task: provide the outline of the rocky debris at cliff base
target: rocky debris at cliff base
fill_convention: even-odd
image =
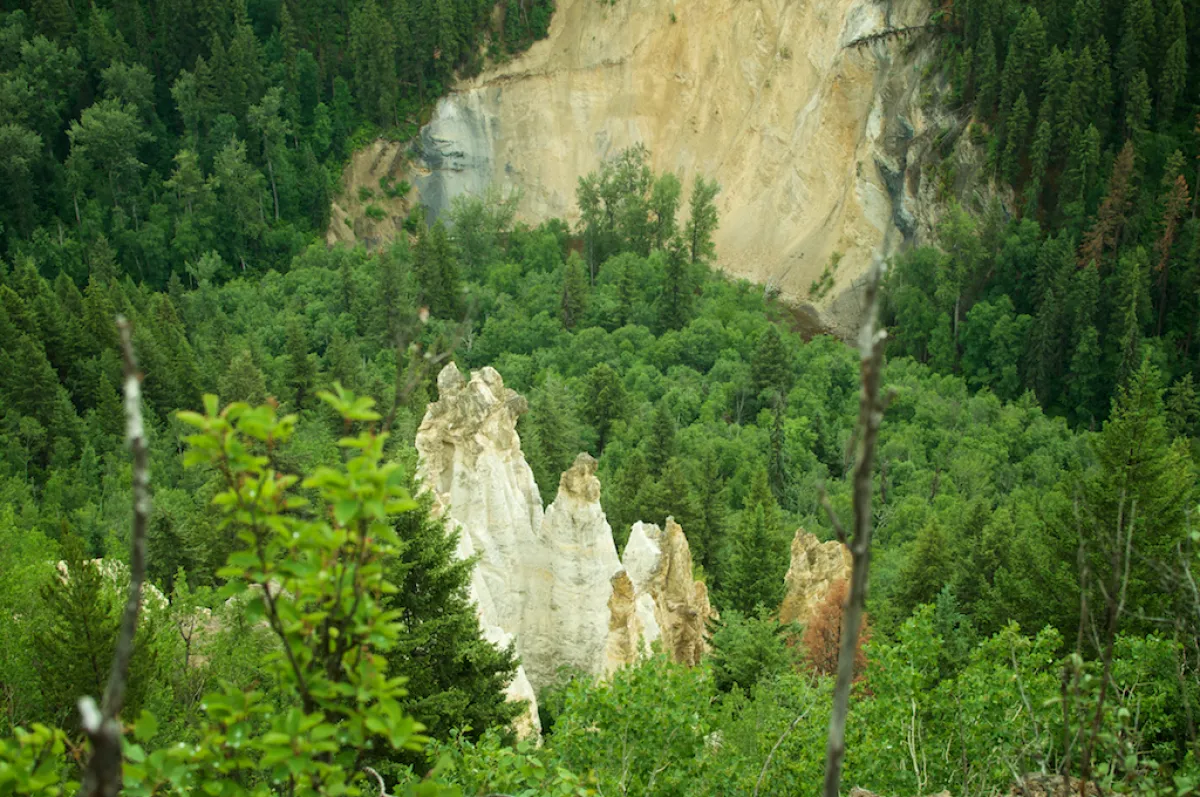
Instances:
[[[830,589],[837,581],[849,579],[852,563],[852,558],[849,549],[840,542],[832,541],[822,543],[816,536],[798,528],[791,544],[790,566],[785,576],[785,590],[779,613],[779,621],[785,624],[795,622],[804,625],[812,616],[814,611],[825,599]]]

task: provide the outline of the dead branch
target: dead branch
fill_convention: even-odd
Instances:
[[[145,572],[146,533],[151,509],[149,482],[149,456],[141,408],[141,376],[133,349],[131,324],[123,317],[117,317],[123,363],[124,406],[126,417],[126,434],[132,453],[133,513],[129,591],[121,619],[111,670],[100,709],[89,695],[81,698],[79,704],[82,726],[92,744],[92,754],[85,768],[80,795],[88,797],[116,797],[122,791],[122,729],[117,717],[123,705],[134,644]]]
[[[801,714],[797,716],[783,732],[773,746],[765,760],[758,777],[753,792],[753,797],[758,797],[759,792],[773,758],[775,754],[786,738],[809,713],[809,709],[807,707]]]
[[[879,41],[885,41],[914,35],[919,33],[936,30],[939,26],[935,23],[889,28],[874,33],[859,37],[846,44],[844,48],[849,49],[860,48]]]
[[[862,387],[859,417],[857,422],[859,447],[854,469],[853,488],[854,535],[849,545],[852,556],[850,588],[844,613],[836,684],[827,744],[824,783],[824,797],[838,797],[845,751],[845,730],[855,658],[867,596],[872,522],[873,473],[876,444],[885,406],[881,393],[881,381],[886,331],[878,328],[879,293],[884,267],[880,260],[873,267],[866,286],[867,311],[860,335],[859,348]]]

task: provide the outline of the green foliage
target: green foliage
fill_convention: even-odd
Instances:
[[[787,644],[786,635],[789,629],[773,618],[769,610],[763,608],[756,614],[748,616],[732,608],[724,612],[712,636],[712,665],[714,684],[719,691],[727,692],[736,686],[749,693],[759,682],[768,682],[797,666],[795,652]]]

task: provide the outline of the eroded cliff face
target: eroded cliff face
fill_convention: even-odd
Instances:
[[[813,611],[823,602],[836,581],[849,579],[852,562],[850,551],[846,546],[836,541],[820,542],[816,536],[798,528],[791,545],[790,564],[785,577],[785,591],[779,614],[779,621],[784,624],[794,622],[805,624],[812,615]]]
[[[530,677],[538,686],[553,682],[560,666],[594,674],[602,671],[610,617],[611,578],[622,569],[612,532],[600,504],[600,483],[595,474],[597,463],[589,454],[579,454],[573,466],[562,475],[557,496],[546,511],[539,533],[539,545],[532,546],[525,562],[523,575],[528,593],[519,639]]]
[[[680,526],[671,518],[667,518],[665,531],[654,524],[634,523],[625,551],[623,563],[633,588],[634,604],[648,644],[661,637],[663,649],[674,661],[695,666],[707,650],[708,622],[715,616],[709,604],[705,585],[694,578],[689,544]]]
[[[730,273],[779,288],[787,298],[814,304],[829,326],[854,325],[859,311],[854,286],[885,241],[893,249],[920,229],[919,191],[907,159],[908,144],[930,126],[919,106],[921,71],[927,48],[894,42],[847,49],[846,44],[872,32],[926,22],[930,5],[923,0],[694,0],[685,4],[672,0],[561,0],[547,38],[520,57],[464,82],[439,103],[416,147],[417,174],[412,178],[424,203],[435,215],[460,193],[480,193],[489,185],[521,191],[520,213],[532,221],[554,216],[577,219],[574,197],[577,179],[623,148],[642,142],[650,149],[656,170],[676,172],[689,188],[695,175],[714,177],[722,186],[716,242],[719,264]],[[835,253],[842,255],[831,289],[810,297],[810,284],[821,275]]]

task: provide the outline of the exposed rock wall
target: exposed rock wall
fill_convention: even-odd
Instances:
[[[458,551],[460,558],[479,557],[469,589],[477,606],[485,638],[501,647],[516,641],[517,652],[525,659],[519,634],[525,603],[524,579],[520,578],[528,545],[535,539],[543,514],[541,499],[533,475],[521,451],[515,422],[527,408],[524,399],[504,385],[499,373],[490,367],[474,372],[468,382],[454,364],[446,366],[438,376],[439,401],[430,403],[416,437],[420,479],[433,494],[436,507],[449,521],[461,527]],[[517,723],[535,736],[540,729],[534,687],[523,665],[508,688],[509,699],[529,701],[530,711]]]
[[[474,371],[468,379],[452,364],[438,376],[439,400],[430,404],[416,436],[421,481],[434,494],[437,510],[461,528],[459,555],[479,557],[470,587],[486,638],[499,645],[514,643],[523,667],[510,689],[510,697],[533,701],[535,690],[554,683],[563,667],[599,676],[636,661],[659,637],[674,660],[695,665],[705,649],[706,623],[712,614],[703,585],[693,579],[690,550],[682,529],[669,518],[665,533],[656,526],[636,523],[622,564],[601,504],[596,460],[583,453],[561,477],[556,499],[543,511],[539,493],[521,449],[515,423],[527,406],[492,367]],[[529,728],[536,728],[536,713],[524,720]]]
[[[600,504],[600,484],[595,475],[597,463],[589,454],[580,454],[572,467],[562,475],[557,496],[546,511],[539,531],[539,544],[529,549],[522,576],[526,583],[527,597],[518,641],[532,682],[541,685],[553,682],[560,666],[591,673],[603,671],[610,616],[611,579],[622,569],[612,532]]]
[[[574,197],[577,179],[620,150],[640,141],[650,149],[656,170],[676,172],[688,186],[698,173],[719,180],[721,224],[715,238],[720,265],[734,275],[777,286],[791,299],[815,304],[822,321],[833,326],[857,323],[857,282],[886,239],[891,249],[920,230],[919,175],[907,158],[909,143],[922,137],[931,125],[920,106],[922,64],[929,54],[928,37],[852,48],[845,46],[865,34],[926,21],[931,5],[923,0],[695,0],[686,4],[673,0],[560,0],[547,38],[513,61],[488,69],[441,100],[415,147],[416,171],[411,179],[434,216],[460,193],[480,193],[488,184],[521,191],[520,214],[527,218],[578,217]],[[810,297],[810,284],[822,274],[835,252],[842,255],[832,290]]]
[[[674,661],[694,666],[707,649],[707,625],[713,614],[704,584],[694,579],[689,545],[681,527],[671,518],[667,518],[665,531],[653,524],[635,523],[625,550],[624,566],[633,586],[635,603],[644,629],[646,643],[661,637],[664,650]]]
[[[840,542],[832,541],[821,543],[816,536],[798,528],[791,545],[790,565],[785,577],[785,594],[780,608],[779,619],[781,623],[799,622],[804,625],[827,595],[832,585],[839,580],[849,580],[852,562],[850,550]]]

